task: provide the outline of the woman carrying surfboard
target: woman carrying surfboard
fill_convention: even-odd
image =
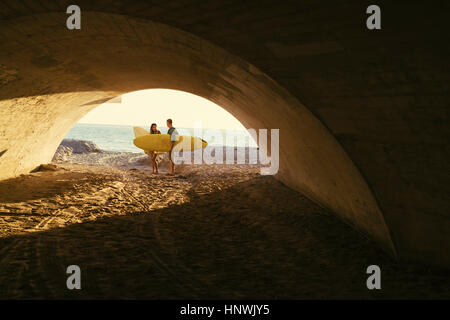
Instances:
[[[156,161],[157,154],[153,151],[149,151],[149,153],[148,153],[152,160],[152,172],[157,174],[158,172],[158,165]],[[152,123],[151,127],[150,128],[150,134],[161,134],[161,133],[157,128],[157,127],[156,123]]]

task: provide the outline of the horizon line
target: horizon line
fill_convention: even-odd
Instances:
[[[142,127],[148,127],[151,125],[135,124],[123,124],[105,123],[77,122],[74,126],[78,124],[85,125],[100,125],[119,126],[123,126]],[[212,129],[227,130],[244,131],[248,131],[248,129],[244,127],[243,129],[239,128],[234,129],[230,128],[220,128],[204,127],[200,127],[203,129]],[[190,129],[195,129],[195,127],[186,127],[182,126],[176,127],[175,125],[175,128]],[[168,128],[165,126],[158,126],[164,128]]]

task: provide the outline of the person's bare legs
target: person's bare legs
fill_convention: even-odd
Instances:
[[[174,142],[172,140],[171,144],[171,148],[168,154],[168,158],[170,163],[171,171],[170,170],[170,175],[174,175],[175,171],[175,165],[172,159],[172,150],[174,146]]]
[[[154,153],[155,152],[151,151],[144,150],[145,154],[146,154],[151,158],[152,162],[152,172],[155,173],[155,168],[154,161],[153,157]]]
[[[170,161],[171,169],[170,174],[173,175],[175,174],[175,166],[173,161],[171,159]]]
[[[152,154],[152,169],[153,173],[159,174],[158,173],[158,165],[156,161],[157,154],[154,151]]]

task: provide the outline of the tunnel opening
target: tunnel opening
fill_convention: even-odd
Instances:
[[[256,142],[243,125],[234,116],[218,105],[204,98],[183,91],[166,89],[148,89],[128,93],[116,98],[106,101],[95,101],[103,103],[89,112],[74,125],[65,137],[69,139],[97,139],[95,142],[108,151],[138,151],[142,150],[129,143],[135,137],[131,135],[133,127],[139,126],[148,131],[153,122],[164,132],[167,132],[166,122],[168,118],[176,119],[176,124],[181,135],[194,135],[194,127],[198,126],[199,134],[203,135],[206,130],[220,130],[223,134],[223,138],[216,141],[210,141],[209,145],[228,145],[232,147],[237,143],[242,147],[248,146],[257,147]],[[88,135],[95,132],[95,128],[91,131],[80,129],[81,125],[127,126],[130,134],[124,139],[120,141],[114,140],[119,143],[116,147],[110,146],[100,136]],[[232,138],[235,133],[236,139],[226,139],[228,132]]]
[[[271,157],[267,155],[271,150],[271,140],[261,132],[251,128],[246,128],[231,114],[216,104],[199,96],[178,90],[162,89],[149,89],[132,92],[112,99],[101,99],[94,102],[85,104],[91,106],[101,103],[81,118],[69,131],[64,138],[53,157],[53,161],[65,161],[69,155],[90,152],[103,153],[103,159],[92,160],[99,162],[105,161],[105,157],[112,156],[112,152],[129,153],[131,157],[136,158],[136,152],[144,156],[135,160],[134,164],[150,164],[153,151],[140,148],[132,142],[138,137],[137,133],[150,134],[151,127],[155,132],[166,134],[169,129],[166,122],[170,118],[176,127],[177,136],[200,138],[206,146],[199,149],[195,146],[189,144],[188,148],[196,148],[197,150],[179,152],[176,145],[173,153],[174,163],[183,165],[198,164],[258,164],[271,165]],[[158,156],[156,162],[150,166],[157,169],[161,165],[167,168],[168,153],[155,151]],[[120,157],[115,164],[125,166],[132,160]],[[264,141],[264,153],[257,145],[257,140]]]

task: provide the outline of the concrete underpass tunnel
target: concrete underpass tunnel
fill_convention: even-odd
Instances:
[[[0,128],[0,179],[6,179],[28,172],[40,164],[49,162],[60,142],[72,126],[87,113],[102,103],[125,93],[152,88],[165,88],[189,92],[209,100],[224,108],[248,128],[278,128],[280,132],[280,167],[276,178],[332,211],[360,231],[368,235],[392,255],[407,259],[431,258],[433,263],[446,264],[450,262],[449,253],[441,254],[448,246],[448,233],[443,230],[433,229],[432,241],[425,246],[417,245],[421,240],[409,235],[408,225],[389,224],[387,216],[396,214],[394,210],[380,208],[377,192],[332,134],[298,99],[263,72],[242,59],[192,34],[156,22],[113,14],[83,12],[83,29],[75,34],[61,26],[61,16],[55,12],[1,21],[2,37],[0,59]],[[436,248],[429,244],[438,241],[444,246]]]

